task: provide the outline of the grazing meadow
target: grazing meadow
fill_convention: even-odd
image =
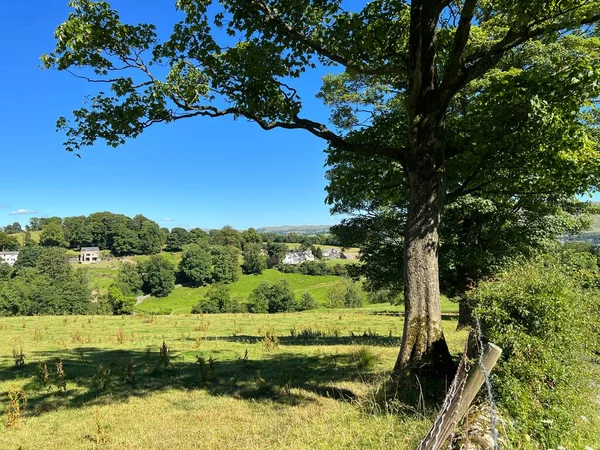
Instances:
[[[3,406],[4,431],[0,435],[0,448],[42,449],[49,448],[89,449],[204,448],[250,449],[255,448],[325,448],[330,449],[377,448],[412,449],[428,429],[431,417],[426,410],[387,415],[375,414],[369,405],[375,385],[394,363],[400,342],[402,320],[393,309],[373,308],[317,311],[277,314],[170,315],[13,317],[0,319],[0,402]],[[456,332],[456,322],[447,319],[443,324],[453,353],[461,352],[467,332]]]

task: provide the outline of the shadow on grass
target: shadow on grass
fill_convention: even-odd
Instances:
[[[278,336],[279,344],[289,346],[347,346],[366,345],[399,347],[402,339],[399,337],[375,335],[371,334],[357,334],[349,336]],[[232,342],[246,344],[255,344],[264,340],[264,336],[235,335],[237,336],[228,336],[206,337],[202,339],[206,340],[210,340]],[[189,338],[193,341],[195,339]]]
[[[378,310],[369,312],[370,315],[385,316],[400,317],[404,318],[404,311],[386,310]],[[441,320],[457,320],[459,316],[459,312],[441,312]]]
[[[160,352],[93,348],[88,347],[65,351],[48,351],[31,353],[28,359],[46,364],[50,375],[50,381],[45,385],[37,378],[43,366],[38,362],[30,362],[21,367],[0,367],[0,381],[7,382],[26,379],[27,413],[37,415],[60,408],[75,408],[97,404],[126,401],[129,397],[142,397],[168,389],[194,390],[201,389],[212,395],[229,396],[236,398],[272,401],[293,406],[314,401],[315,397],[303,391],[308,391],[321,396],[346,401],[354,400],[357,396],[350,390],[333,387],[335,383],[369,378],[368,374],[360,373],[351,355],[333,355],[305,356],[278,351],[266,359],[256,360],[246,357],[235,360],[214,360],[198,350],[198,355],[203,357],[201,361],[192,358],[188,355],[172,355],[168,367],[161,367]],[[66,391],[60,391],[57,386],[56,365],[61,360],[63,365],[67,384]],[[102,377],[98,376],[100,364],[111,373]],[[3,391],[0,395],[0,403],[7,404],[7,393]],[[210,351],[211,355],[218,357],[218,352]],[[133,381],[126,379],[133,373]],[[104,381],[106,386],[99,388]]]

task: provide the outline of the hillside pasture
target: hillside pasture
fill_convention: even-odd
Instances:
[[[400,341],[402,318],[365,309],[268,315],[228,314],[210,316],[24,317],[0,319],[0,404],[8,405],[7,391],[22,391],[28,400],[19,418],[9,420],[7,407],[3,408],[4,429],[0,436],[0,448],[45,449],[163,449],[168,448],[293,449],[413,449],[430,425],[431,414],[407,413],[393,415],[375,415],[361,405],[369,400],[373,386],[393,365]],[[467,333],[455,331],[456,322],[444,321],[445,332],[453,353],[461,351]],[[57,387],[56,365],[63,364],[66,385],[64,392]],[[25,357],[23,367],[16,367],[12,354],[22,350]],[[161,363],[160,348],[164,341],[168,349],[168,364]],[[49,371],[48,384],[40,381],[44,363]],[[264,337],[268,333],[277,337],[276,343]]]
[[[24,245],[25,240],[26,232],[19,232],[21,233],[16,233],[12,234],[17,240],[18,241],[20,245]],[[39,243],[40,239],[41,231],[31,231],[30,234],[32,239],[34,243]]]
[[[260,275],[241,275],[239,280],[229,285],[232,298],[244,303],[250,294],[261,282],[275,283],[281,280],[286,280],[294,293],[298,296],[305,292],[309,292],[319,304],[325,305],[327,301],[327,293],[332,287],[344,283],[341,277],[328,275],[322,276],[310,276],[301,274],[283,273],[275,269],[267,269]],[[166,298],[150,298],[137,307],[140,311],[149,312],[158,312],[189,313],[191,309],[199,300],[205,296],[209,286],[194,288],[179,286]]]

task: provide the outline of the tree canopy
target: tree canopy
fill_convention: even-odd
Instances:
[[[302,129],[327,141],[331,148],[388,160],[390,165],[401,165],[408,194],[402,253],[405,312],[403,341],[394,373],[431,363],[446,372],[453,367],[441,327],[438,267],[439,228],[449,185],[465,194],[480,182],[494,185],[494,177],[511,178],[515,167],[532,169],[513,181],[523,190],[544,186],[548,191],[573,186],[571,178],[581,179],[598,160],[598,148],[591,144],[582,120],[593,120],[600,77],[598,42],[599,0],[533,1],[465,0],[461,2],[434,0],[393,1],[377,0],[352,8],[338,0],[327,2],[308,0],[289,2],[274,0],[223,1],[181,0],[176,3],[182,15],[168,38],[159,37],[154,24],[125,24],[106,1],[74,0],[69,18],[57,28],[55,50],[41,58],[45,67],[65,70],[87,69],[76,74],[89,81],[106,82],[111,88],[94,96],[70,118],[59,118],[58,127],[66,132],[66,149],[77,152],[101,139],[116,147],[154,124],[187,118],[230,116],[254,121],[264,129]],[[344,71],[325,79],[321,97],[332,109],[331,126],[308,116],[294,80],[318,65],[341,67]],[[498,142],[482,160],[473,127],[483,123],[490,135],[478,135]],[[498,111],[511,114],[513,105],[504,101],[507,90],[524,115],[509,128]],[[497,168],[497,174],[486,179],[472,173],[484,159]],[[513,152],[512,145],[527,135],[531,141],[528,152]],[[564,62],[555,73],[547,70],[545,58]],[[230,232],[222,245],[235,245]],[[562,79],[562,84],[549,83],[546,77]],[[583,107],[588,113],[587,119],[579,115]],[[534,175],[544,172],[543,183]],[[575,150],[567,155],[562,150],[567,147]]]

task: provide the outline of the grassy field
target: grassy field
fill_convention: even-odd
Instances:
[[[308,291],[322,308],[328,304],[328,292],[344,283],[343,278],[330,275],[316,276],[288,273],[283,273],[275,269],[267,269],[260,275],[241,275],[239,280],[229,285],[232,298],[244,303],[252,291],[263,281],[275,283],[281,280],[286,280],[297,297]],[[178,285],[172,293],[164,298],[150,297],[137,306],[137,311],[145,313],[172,314],[188,314],[192,308],[201,299],[205,297],[209,287],[193,288]],[[143,255],[129,257],[122,259],[115,258],[103,260],[97,264],[83,265],[77,265],[76,268],[88,271],[91,288],[103,294],[116,278],[119,268],[123,261],[142,262],[150,257]],[[442,296],[442,312],[447,313],[456,313],[459,305]],[[162,252],[161,256],[176,265],[181,261],[182,252],[174,253]],[[341,264],[352,264],[358,261],[338,259],[327,260],[328,265]],[[399,307],[373,305],[374,308],[390,309],[397,312],[403,309]]]
[[[16,233],[12,235],[16,237],[16,238],[20,245],[23,245],[24,243],[26,233],[24,232],[20,232],[22,233]],[[31,236],[32,240],[36,243],[39,243],[41,231],[33,231],[31,232]]]
[[[241,275],[239,280],[229,285],[232,298],[245,302],[251,291],[264,281],[275,283],[281,280],[287,281],[293,291],[298,297],[304,292],[310,292],[321,307],[328,304],[328,292],[337,286],[343,284],[344,280],[340,277],[327,275],[323,276],[312,276],[300,274],[283,273],[275,269],[267,269],[260,275]],[[208,287],[194,288],[177,286],[171,294],[164,298],[149,298],[137,307],[140,312],[170,314],[170,313],[185,314],[189,313],[194,305],[207,294]],[[122,260],[116,259],[107,259],[97,264],[75,266],[88,272],[92,288],[100,292],[104,292],[116,278]],[[442,297],[442,309],[444,313],[458,312],[458,305]],[[162,256],[176,265],[181,260],[181,253],[174,253],[162,252]],[[328,261],[328,264],[351,264],[357,261],[337,259]],[[138,262],[145,260],[149,256],[135,256],[124,259]]]
[[[400,341],[403,319],[391,315],[375,314],[373,309],[365,309],[269,315],[142,316],[116,317],[25,317],[0,319],[0,402],[3,412],[0,439],[1,449],[222,449],[413,449],[429,427],[429,417],[420,414],[374,415],[361,406],[369,398],[375,381],[392,367]],[[443,321],[451,350],[456,353],[462,349],[466,333],[455,331],[456,322]],[[11,409],[8,392],[23,391],[27,399],[26,408],[16,418],[14,401]],[[170,363],[162,368],[159,349],[164,340],[169,350]],[[66,385],[64,391],[59,390],[56,363],[63,363]],[[49,380],[46,384],[37,375],[44,363],[50,371]],[[25,356],[23,367],[16,367],[12,354],[22,351]],[[264,337],[268,331],[279,337],[277,344]]]
[[[333,286],[343,283],[342,278],[335,276],[311,276],[300,274],[293,274],[283,273],[275,269],[267,269],[260,275],[241,275],[239,280],[229,285],[232,298],[245,302],[251,291],[264,281],[275,283],[281,280],[286,280],[294,292],[298,296],[305,292],[310,292],[320,305],[325,305],[327,301],[327,293]],[[197,288],[177,287],[167,298],[152,298],[147,300],[138,307],[141,311],[152,312],[171,311],[169,312],[189,313],[191,309],[199,300],[205,296],[208,287]]]

